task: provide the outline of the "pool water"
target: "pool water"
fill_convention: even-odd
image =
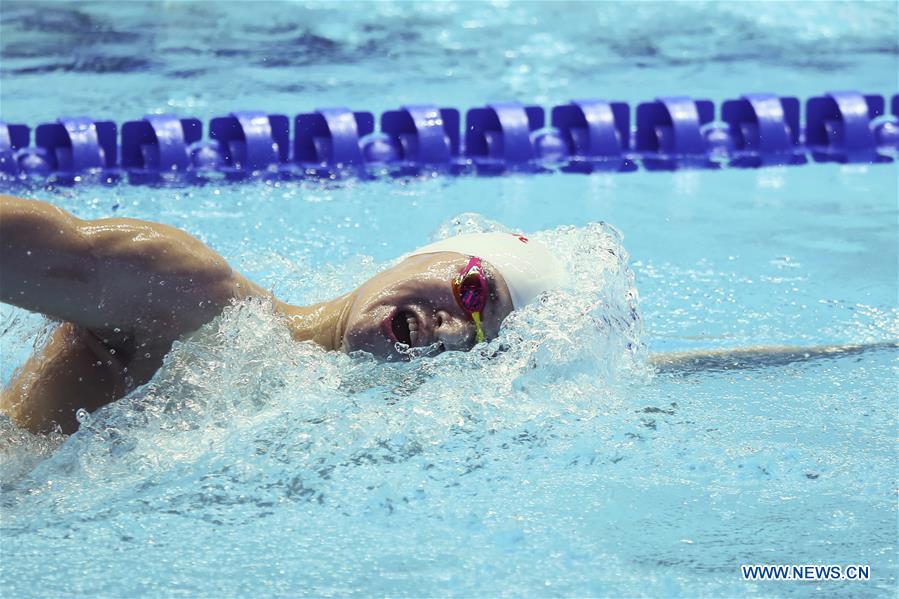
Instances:
[[[238,269],[292,303],[316,302],[345,291],[420,244],[461,230],[519,229],[553,244],[575,275],[573,287],[513,315],[487,349],[388,365],[294,343],[264,301],[239,304],[173,349],[154,381],[88,418],[69,438],[31,436],[0,417],[0,588],[5,596],[91,595],[696,596],[851,594],[894,597],[897,571],[897,254],[897,166],[810,165],[790,168],[652,173],[271,182],[177,186],[2,187],[6,191],[48,200],[86,219],[128,215],[182,227],[216,249]],[[897,86],[896,3],[635,4],[596,3],[286,4],[263,3],[47,4],[2,3],[2,119],[32,124],[74,111],[120,120],[163,109],[206,119],[241,107],[293,113],[328,104],[383,111],[411,101],[440,101],[463,109],[499,98],[549,104],[592,95],[635,102],[672,92],[720,99],[763,89],[804,97],[840,87],[892,95]],[[866,343],[870,349],[825,357],[747,360],[655,370],[650,357],[676,351]],[[757,563],[871,565],[868,582],[755,583],[742,580],[739,566]],[[5,305],[0,308],[4,383],[52,327],[40,317]]]

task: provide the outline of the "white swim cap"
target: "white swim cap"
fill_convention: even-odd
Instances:
[[[505,281],[511,296],[513,308],[519,308],[527,304],[545,291],[558,288],[566,284],[568,277],[563,267],[553,256],[548,248],[541,243],[519,234],[496,232],[489,232],[454,236],[422,247],[410,253],[409,256],[446,251],[482,258],[491,264],[499,273]]]

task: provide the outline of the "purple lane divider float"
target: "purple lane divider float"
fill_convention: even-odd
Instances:
[[[290,152],[289,118],[283,115],[271,115],[257,111],[232,112],[229,116],[215,118],[210,121],[210,138],[218,143],[218,150],[224,164],[223,170],[230,174],[240,175],[273,169],[289,162]]]
[[[773,94],[746,94],[739,99],[723,102],[721,110],[721,118],[728,126],[727,132],[732,143],[731,154],[731,166],[753,167],[775,165],[791,165],[804,164],[806,160],[800,142],[800,107],[798,99],[791,97],[779,97]]]
[[[394,148],[396,160],[404,163],[435,166],[448,165],[460,156],[460,116],[458,110],[451,108],[441,108],[431,105],[411,105],[395,111],[387,111],[381,116],[380,125],[389,145]]]
[[[149,115],[140,120],[126,122],[122,125],[121,136],[121,168],[135,174],[158,175],[156,174],[187,171],[194,166],[191,155],[191,146],[202,140],[202,121],[193,118],[181,119],[173,115]]]
[[[809,98],[806,107],[806,144],[810,151],[814,160],[818,162],[870,162],[889,161],[889,158],[879,155],[874,131],[871,125],[875,118],[884,114],[884,100],[881,96],[865,95],[852,91],[828,92],[825,96]]]
[[[25,125],[0,122],[0,180],[15,182],[47,178],[64,183],[86,180],[148,182],[178,178],[201,181],[215,171],[230,179],[257,177],[413,176],[422,172],[502,174],[508,172],[628,172],[641,166],[649,170],[800,165],[812,161],[874,164],[894,161],[899,154],[899,93],[889,98],[852,91],[835,91],[805,100],[768,93],[750,93],[715,104],[709,100],[670,95],[636,105],[633,111],[628,103],[597,99],[581,99],[552,107],[548,113],[541,107],[514,102],[492,103],[466,111],[464,126],[458,109],[433,105],[409,105],[380,114],[335,107],[290,116],[243,110],[211,119],[206,127],[198,118],[153,114],[121,125],[88,117],[63,117],[32,129]]]
[[[574,100],[570,104],[553,107],[551,114],[551,124],[558,132],[565,145],[569,162],[563,170],[574,172],[611,171],[623,171],[636,169],[635,163],[629,159],[630,145],[630,134],[629,130],[630,108],[626,103],[594,99]]]
[[[30,156],[31,161],[41,170],[45,168],[50,172],[58,173],[67,178],[76,176],[81,173],[115,169],[118,162],[117,125],[110,121],[96,121],[84,116],[60,117],[56,122],[38,125],[35,131],[35,145],[38,151]],[[37,165],[40,159],[45,163]]]
[[[335,168],[357,166],[364,164],[362,149],[360,140],[374,131],[374,116],[368,112],[354,112],[346,108],[324,108],[313,113],[299,114],[295,120],[294,160],[301,165],[317,170],[323,167],[331,167]]]
[[[710,147],[704,134],[704,127],[714,121],[714,104],[708,100],[694,100],[687,97],[678,96],[660,98],[653,102],[638,104],[636,112],[636,125],[635,150],[643,159],[645,166],[650,170],[673,170],[684,166],[695,167],[715,167],[709,158]]]
[[[543,109],[537,106],[527,106],[514,102],[491,104],[482,108],[472,108],[466,113],[465,154],[481,172],[501,172],[506,168],[514,168],[529,165],[537,156],[537,135],[539,130],[543,128],[544,122]]]

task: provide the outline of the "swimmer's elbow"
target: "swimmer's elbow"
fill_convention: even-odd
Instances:
[[[89,285],[96,272],[89,245],[80,232],[81,221],[63,210],[41,201],[26,200],[10,196],[0,196],[0,270],[4,274],[0,286],[0,301],[32,309],[40,308],[41,300],[53,292],[59,281],[70,281],[77,285]]]

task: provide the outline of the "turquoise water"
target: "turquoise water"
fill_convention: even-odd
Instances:
[[[0,588],[8,596],[87,595],[528,595],[851,595],[893,597],[896,583],[896,349],[888,347],[839,357],[743,363],[741,368],[651,370],[645,360],[658,352],[758,346],[895,342],[899,338],[896,165],[808,167],[577,176],[443,177],[392,181],[272,182],[176,187],[14,188],[91,219],[120,214],[184,227],[287,302],[313,302],[349,289],[405,251],[454,231],[506,226],[550,240],[577,275],[575,286],[512,318],[489,350],[385,366],[293,343],[265,304],[238,305],[173,351],[155,381],[95,415],[68,439],[30,436],[1,419]],[[896,3],[635,4],[253,4],[15,4],[1,4],[0,112],[6,121],[32,123],[77,111],[120,120],[162,110],[208,118],[240,107],[294,113],[326,104],[381,110],[406,102],[435,100],[464,108],[500,98],[553,104],[594,94],[634,102],[673,92],[721,98],[768,89],[804,97],[838,87],[892,95],[897,86]],[[870,564],[869,582],[750,583],[742,580],[738,566],[755,563]],[[3,305],[1,380],[6,381],[51,326],[39,317]]]

